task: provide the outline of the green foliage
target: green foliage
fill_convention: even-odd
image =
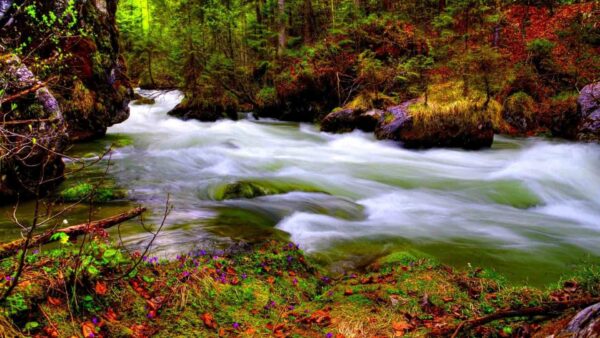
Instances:
[[[62,200],[66,202],[88,201],[91,197],[96,202],[107,202],[118,199],[123,198],[124,194],[116,189],[109,187],[97,187],[89,183],[81,183],[68,188],[60,192],[59,195]]]

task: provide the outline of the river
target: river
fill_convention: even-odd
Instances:
[[[104,147],[108,141],[127,140],[112,154],[110,176],[117,185],[128,191],[129,198],[152,209],[149,221],[159,222],[166,197],[170,194],[174,209],[156,243],[159,254],[168,255],[195,247],[222,245],[232,240],[252,240],[277,237],[291,240],[335,271],[364,265],[381,255],[395,251],[409,251],[432,256],[444,263],[464,269],[469,265],[494,269],[515,282],[542,285],[557,280],[560,275],[585,264],[600,262],[600,146],[539,138],[520,139],[497,136],[492,149],[483,151],[439,150],[416,151],[403,149],[390,142],[377,141],[372,135],[360,132],[338,135],[322,133],[313,125],[250,119],[206,123],[178,120],[165,114],[182,99],[178,92],[141,92],[156,97],[155,105],[133,105],[130,119],[109,129],[108,138],[75,148],[81,153]],[[258,181],[302,187],[301,191],[257,198],[217,201],[214,196],[227,184],[239,181]],[[141,246],[148,240],[148,233],[129,229],[122,234],[126,245]],[[108,212],[133,202],[102,207]]]

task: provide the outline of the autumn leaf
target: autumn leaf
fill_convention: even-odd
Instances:
[[[91,322],[87,321],[82,324],[82,333],[85,338],[95,337],[95,325]]]
[[[216,322],[215,322],[213,317],[212,314],[208,313],[205,313],[201,315],[201,318],[206,327],[215,329],[217,326]]]
[[[403,336],[407,330],[408,330],[412,329],[412,325],[404,321],[399,321],[401,322],[394,322],[392,323],[392,327],[394,331],[394,336],[399,337]]]
[[[114,311],[113,308],[108,308],[106,315],[105,313],[105,317],[109,322],[113,323],[118,321],[118,319],[117,315]]]
[[[62,304],[62,300],[60,298],[56,298],[54,297],[48,296],[48,303],[55,306],[58,306]]]
[[[96,284],[94,289],[96,293],[97,294],[102,296],[106,294],[108,290],[105,282],[99,281]]]

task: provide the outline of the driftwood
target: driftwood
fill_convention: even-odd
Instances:
[[[29,247],[32,247],[52,242],[51,236],[57,233],[64,233],[72,237],[75,237],[83,234],[92,229],[106,229],[131,219],[140,215],[147,210],[145,209],[147,208],[139,207],[121,214],[100,220],[59,229],[52,230],[42,234],[34,236],[31,240]],[[0,245],[0,259],[12,256],[22,249],[25,239],[21,239]]]
[[[456,337],[463,331],[469,330],[494,321],[508,318],[542,316],[548,316],[554,314],[559,314],[567,310],[575,308],[583,308],[600,302],[600,297],[595,298],[589,298],[560,302],[554,302],[545,304],[540,306],[511,310],[502,310],[487,316],[473,319],[462,322],[458,327],[448,332],[453,332],[452,338]]]

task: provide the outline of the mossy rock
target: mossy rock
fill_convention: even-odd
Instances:
[[[265,196],[283,194],[296,191],[303,192],[325,193],[321,190],[301,183],[295,183],[271,181],[237,181],[216,188],[213,193],[213,198],[220,201],[224,200],[239,199],[250,199]]]
[[[141,96],[137,100],[133,101],[133,105],[152,105],[156,103],[155,99]]]
[[[60,199],[64,202],[76,202],[84,200],[87,201],[92,193],[94,194],[94,202],[107,202],[122,199],[126,197],[126,193],[124,191],[108,187],[100,187],[96,188],[95,192],[93,191],[95,187],[89,183],[81,183],[63,190],[59,193]]]

